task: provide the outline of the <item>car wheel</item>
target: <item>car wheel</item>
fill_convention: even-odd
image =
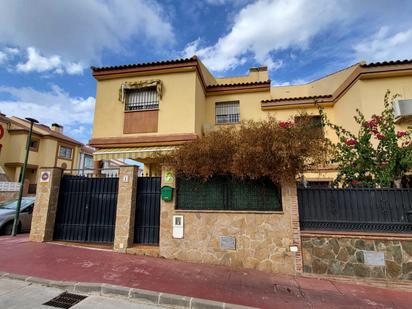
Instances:
[[[3,235],[10,235],[12,234],[13,226],[13,222],[10,222],[6,224],[3,228]]]

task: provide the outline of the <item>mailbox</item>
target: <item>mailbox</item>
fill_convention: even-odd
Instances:
[[[161,196],[162,200],[167,201],[171,201],[173,196],[173,188],[169,186],[163,186],[161,189]]]

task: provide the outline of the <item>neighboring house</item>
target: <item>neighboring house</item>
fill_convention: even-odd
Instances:
[[[82,145],[80,149],[80,153],[77,170],[78,168],[78,174],[83,175],[93,174],[94,167],[93,154],[95,150],[95,149],[89,146],[85,145]]]
[[[29,184],[29,193],[35,193],[39,167],[62,167],[66,169],[77,169],[79,165],[79,159],[82,153],[82,143],[63,134],[63,127],[55,123],[51,127],[41,124],[34,124],[31,142],[25,182]],[[3,113],[0,116],[0,142],[1,146],[0,153],[0,166],[10,182],[19,182],[21,170],[24,162],[26,145],[30,125],[28,121],[15,117],[6,117]]]
[[[128,162],[126,162],[126,159],[110,159],[106,160],[103,160],[101,165],[102,167],[102,174],[105,174],[109,176],[118,176],[118,172],[120,167],[123,166],[127,166],[132,165]],[[138,169],[138,176],[143,176],[143,171],[139,166]]]
[[[251,68],[248,75],[235,77],[219,78],[214,77],[197,57],[186,59],[108,67],[92,68],[93,75],[97,81],[97,90],[93,134],[90,145],[96,148],[94,160],[129,158],[145,163],[144,175],[160,175],[159,166],[153,163],[153,157],[160,152],[167,152],[181,144],[195,139],[223,125],[234,125],[243,120],[251,119],[256,120],[263,119],[270,114],[281,120],[285,120],[303,110],[315,116],[318,112],[315,103],[323,106],[331,121],[348,129],[356,130],[353,116],[357,107],[368,117],[375,113],[379,113],[383,108],[383,99],[387,89],[400,94],[401,102],[398,123],[399,128],[403,129],[412,122],[409,117],[412,112],[412,61],[405,61],[374,63],[359,63],[309,83],[289,86],[272,86],[266,67]],[[321,186],[335,177],[336,173],[334,166],[329,166],[306,174],[307,180]],[[337,138],[330,130],[326,130],[325,135],[333,140]]]

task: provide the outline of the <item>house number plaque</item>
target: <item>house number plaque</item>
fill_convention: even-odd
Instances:
[[[236,250],[236,238],[234,237],[224,236],[220,236],[220,248],[223,250]]]
[[[365,264],[373,266],[383,266],[385,265],[384,256],[384,252],[366,251],[362,252],[364,253]]]

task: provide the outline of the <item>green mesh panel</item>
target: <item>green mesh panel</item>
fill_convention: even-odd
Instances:
[[[281,197],[279,188],[269,180],[239,180],[228,177],[216,177],[206,182],[198,180],[179,178],[177,184],[177,209],[196,210],[244,210],[267,211],[277,211],[282,209],[281,204]]]

